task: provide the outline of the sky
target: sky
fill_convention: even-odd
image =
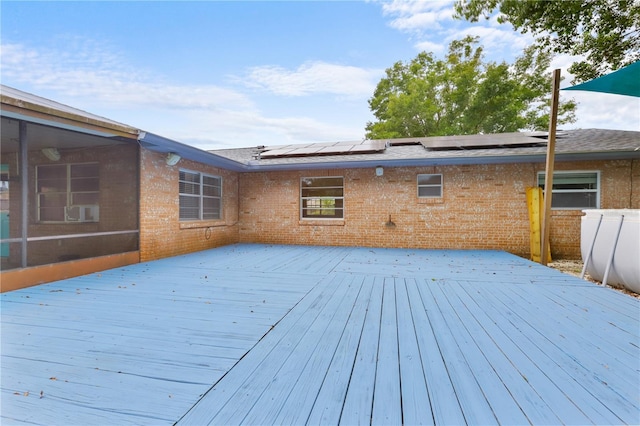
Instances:
[[[202,149],[215,149],[317,142],[364,140],[366,123],[375,120],[367,104],[386,69],[399,61],[408,62],[424,50],[442,58],[450,42],[468,35],[478,35],[487,60],[512,63],[533,40],[532,35],[515,32],[510,24],[499,24],[495,18],[474,23],[453,19],[453,1],[176,1],[83,1],[1,1],[0,6],[0,80],[3,84]],[[578,102],[577,121],[561,129],[588,128],[640,130],[640,102],[636,98],[585,92],[561,92],[561,99],[574,99]],[[575,58],[560,55],[552,60],[551,69],[561,68],[565,80],[560,87],[570,86],[571,77],[566,70]]]

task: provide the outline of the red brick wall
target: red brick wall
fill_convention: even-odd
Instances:
[[[238,242],[238,174],[184,159],[174,166],[165,165],[165,155],[142,149],[140,171],[141,188],[140,195],[140,253],[141,261],[145,261],[183,254]],[[179,222],[179,169],[184,169],[222,177],[223,187],[223,211],[222,220]]]
[[[529,223],[525,191],[528,186],[537,186],[537,171],[544,171],[544,163],[508,164],[385,168],[383,176],[377,177],[373,168],[361,169],[246,173],[240,176],[240,218],[239,241],[246,242],[296,244],[455,249],[494,249],[505,250],[525,257],[529,256]],[[634,172],[637,177],[639,167],[630,161],[609,161],[581,163],[556,163],[556,170],[601,170],[601,208],[638,208],[638,185],[632,188],[630,177]],[[345,220],[301,220],[299,210],[300,177],[344,176]],[[582,213],[578,211],[553,211],[551,235],[552,254],[559,258],[579,258],[580,220]],[[441,173],[443,177],[443,199],[427,200],[417,198],[416,175],[422,173]],[[386,226],[390,216],[395,227]]]

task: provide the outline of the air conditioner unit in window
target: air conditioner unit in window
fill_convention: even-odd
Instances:
[[[75,205],[66,208],[66,221],[89,222],[99,222],[99,205]]]

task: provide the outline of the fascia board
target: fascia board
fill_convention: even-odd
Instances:
[[[477,157],[455,157],[385,160],[345,161],[341,162],[313,162],[305,163],[273,164],[267,165],[250,162],[245,171],[252,172],[310,170],[327,169],[374,168],[379,166],[386,167],[407,167],[463,165],[505,164],[516,163],[538,163],[546,161],[546,154],[536,154],[532,155],[493,156]],[[563,153],[556,153],[555,158],[558,162],[600,160],[615,160],[640,158],[640,151],[608,152]]]
[[[141,146],[152,151],[163,153],[173,152],[179,155],[183,158],[198,162],[212,166],[239,172],[247,170],[247,166],[230,159],[222,157],[207,151],[166,138],[147,132],[139,132],[138,141]]]
[[[28,122],[45,126],[67,130],[91,135],[108,138],[119,137],[123,137],[135,140],[135,135],[115,131],[113,132],[100,130],[88,127],[75,125],[72,121],[64,120],[57,120],[34,116],[28,114],[24,114],[14,111],[9,111],[4,109],[0,111],[0,116],[21,121]]]

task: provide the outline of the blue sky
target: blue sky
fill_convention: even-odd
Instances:
[[[453,1],[303,1],[291,2],[241,1],[225,2],[211,1],[20,2],[3,0],[0,5],[1,21],[0,79],[4,84],[204,149],[363,139],[367,122],[373,119],[367,102],[385,71],[397,61],[409,61],[423,50],[442,56],[450,42],[468,34],[479,35],[488,60],[512,62],[533,39],[513,31],[510,25],[499,25],[495,18],[474,24],[452,19]],[[563,128],[601,128],[639,130],[640,101],[622,96],[571,92],[561,96],[579,101],[578,121]],[[558,56],[551,68],[563,68],[563,76],[574,58]]]

